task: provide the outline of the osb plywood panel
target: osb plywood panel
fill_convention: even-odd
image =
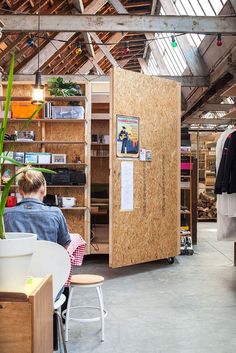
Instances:
[[[100,183],[102,184],[109,183],[109,158],[101,157],[102,158],[96,157],[91,157],[91,183]]]
[[[109,120],[92,120],[91,128],[92,132],[92,134],[109,134]]]
[[[144,262],[176,256],[179,252],[179,195],[180,143],[179,139],[180,133],[180,86],[176,82],[148,76],[116,68],[113,72],[112,89],[112,121],[111,132],[112,136],[111,155],[111,182],[110,195],[111,199],[110,250],[110,266],[116,267]],[[116,158],[116,114],[140,117],[140,146],[152,150],[152,162],[142,162],[134,159],[134,210],[130,212],[120,211],[120,183],[121,161]]]
[[[109,113],[109,103],[92,103],[92,113]]]
[[[75,120],[75,123],[62,123],[58,124],[54,123],[48,123],[47,121],[45,128],[46,139],[50,140],[63,141],[84,141],[84,124],[82,123],[77,123]]]
[[[77,211],[63,210],[63,213],[66,218],[68,227],[70,233],[78,233],[84,238],[85,238],[84,229],[84,211]]]
[[[67,221],[68,227],[70,232],[75,233],[80,233],[82,236],[84,233],[84,210],[62,210],[65,217]],[[73,188],[59,187],[48,187],[47,192],[49,194],[55,194],[66,197],[75,197],[76,199],[76,206],[83,207],[84,205],[84,188],[72,187]]]

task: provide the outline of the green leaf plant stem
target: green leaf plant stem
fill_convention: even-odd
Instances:
[[[30,168],[30,170],[38,171],[48,173],[56,173],[53,171],[48,169],[42,168],[37,168],[26,165],[19,162],[12,158],[8,157],[6,153],[4,153],[4,140],[7,129],[8,118],[8,114],[10,110],[10,106],[12,91],[14,72],[14,51],[11,58],[6,95],[6,99],[5,104],[3,120],[0,124],[0,168],[1,176],[3,171],[4,165],[4,161],[10,162],[13,165],[22,168],[22,171],[14,174],[4,186],[1,197],[0,204],[0,241],[6,238],[5,235],[4,221],[3,217],[6,205],[7,197],[9,193],[12,184],[14,183],[17,176]],[[37,113],[43,108],[44,104],[41,104],[26,121],[20,130],[21,131],[26,128]],[[10,148],[13,151],[14,146],[14,140]]]

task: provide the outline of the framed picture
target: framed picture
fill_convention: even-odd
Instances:
[[[52,164],[62,164],[66,163],[66,154],[52,154]]]
[[[37,164],[38,162],[38,154],[33,152],[26,152],[25,155],[25,164]]]
[[[139,132],[139,117],[133,117],[121,115],[116,115],[116,153],[117,157],[128,158],[139,158],[139,145],[140,141]]]

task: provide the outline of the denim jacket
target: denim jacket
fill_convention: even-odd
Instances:
[[[6,208],[4,215],[4,219],[5,227],[6,232],[28,232],[36,234],[39,240],[46,240],[50,241],[55,242],[63,246],[70,242],[70,237],[67,226],[66,221],[60,209],[56,207],[47,206],[37,199],[31,198],[24,198],[17,206],[10,208]]]

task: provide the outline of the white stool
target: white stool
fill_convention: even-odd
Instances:
[[[101,285],[102,286],[104,282],[104,277],[98,275],[84,274],[80,275],[73,275],[71,281],[71,287],[68,300],[67,309],[63,312],[63,316],[65,319],[65,340],[68,341],[69,321],[88,322],[101,321],[101,341],[104,341],[104,318],[108,315],[104,307],[103,297]],[[95,287],[96,289],[99,302],[99,307],[93,306],[71,306],[72,296],[73,296],[73,292],[76,287],[79,288],[90,288]],[[100,310],[100,315],[96,317],[90,318],[79,318],[70,316],[70,311],[77,308],[89,308],[96,309]]]

